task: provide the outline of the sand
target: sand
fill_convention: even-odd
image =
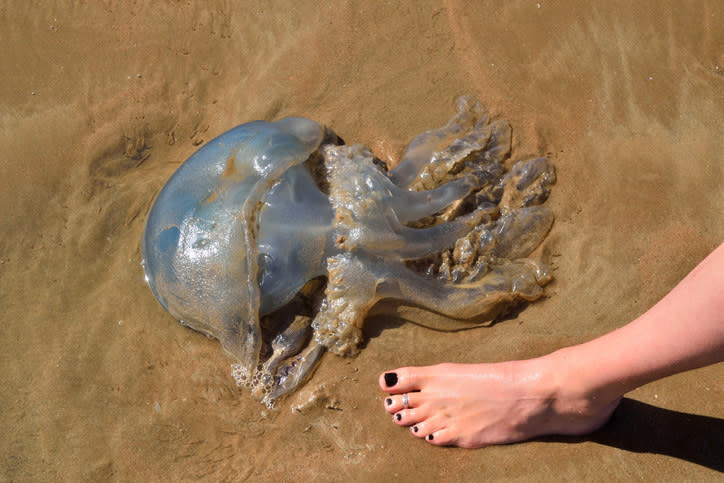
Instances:
[[[291,2],[169,1],[7,2],[0,6],[0,345],[0,480],[325,480],[606,480],[712,480],[724,469],[724,369],[721,364],[668,378],[631,392],[607,427],[585,438],[554,438],[472,451],[429,446],[391,423],[375,380],[381,371],[401,365],[502,360],[536,356],[620,327],[658,300],[724,238],[724,4],[717,1],[535,2],[376,2]],[[243,121],[301,115],[330,125],[347,141],[369,144],[381,158],[394,163],[411,137],[450,118],[455,97],[465,92],[478,97],[496,118],[508,119],[514,128],[513,159],[547,155],[557,168],[558,182],[548,203],[557,216],[554,228],[537,254],[552,264],[555,278],[544,299],[492,327],[452,333],[435,332],[410,323],[375,320],[366,327],[366,347],[356,359],[326,355],[306,387],[270,412],[233,386],[227,357],[216,342],[181,326],[160,307],[143,281],[140,241],[150,203],[170,175],[199,145]],[[323,395],[312,405],[303,404],[314,393]]]

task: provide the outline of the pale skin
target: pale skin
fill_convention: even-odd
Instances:
[[[435,445],[471,448],[521,441],[543,435],[579,435],[589,433],[602,426],[609,418],[624,394],[638,387],[664,377],[724,361],[724,244],[721,244],[656,305],[627,325],[583,344],[567,347],[535,359],[486,364],[442,364],[424,367],[402,367],[382,374],[379,379],[380,387],[389,394],[384,400],[385,410],[392,415],[394,424],[409,427],[413,435]],[[403,393],[408,395],[408,409],[403,406]]]

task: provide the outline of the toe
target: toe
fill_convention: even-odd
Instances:
[[[393,422],[398,425],[403,426],[412,426],[425,419],[424,414],[424,409],[418,408],[410,408],[401,410],[393,414]]]
[[[386,372],[380,375],[379,380],[379,384],[382,390],[391,394],[399,394],[407,392],[416,391],[420,391],[420,383],[422,378],[420,372],[422,368],[410,367],[401,368]]]
[[[441,421],[433,415],[431,418],[423,418],[418,422],[411,425],[411,430],[416,437],[422,438],[429,442],[434,443],[437,433],[445,428]]]
[[[389,371],[384,373],[379,376],[379,384],[382,389],[387,392],[394,393],[395,391],[393,390],[399,381],[396,369],[395,371]]]
[[[423,434],[422,431],[418,425],[413,425],[409,427],[411,432],[415,437],[422,438],[424,438],[426,435]]]
[[[438,433],[430,433],[423,439],[430,444],[436,445],[440,445],[440,441],[439,439],[435,439],[435,435]]]
[[[390,395],[385,398],[384,401],[385,410],[390,413],[395,413],[403,409],[407,409],[417,407],[421,404],[421,397],[419,392],[414,392],[412,393],[405,393],[407,396],[407,407],[404,403],[405,394]]]
[[[451,432],[448,429],[444,428],[430,433],[423,439],[430,444],[441,446],[447,446],[453,444],[453,440]]]

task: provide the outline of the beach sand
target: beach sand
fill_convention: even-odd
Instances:
[[[604,429],[583,438],[551,438],[473,451],[432,447],[389,422],[376,381],[383,369],[448,361],[470,362],[532,357],[603,334],[630,321],[658,300],[724,238],[724,3],[716,1],[538,2],[401,2],[300,2],[166,1],[58,2],[7,2],[0,7],[0,302],[0,480],[103,480],[168,481],[176,479],[287,481],[411,480],[713,480],[724,470],[724,369],[721,364],[661,380],[632,392]],[[220,344],[182,326],[159,306],[144,282],[141,264],[141,238],[149,205],[171,174],[197,147],[241,122],[299,115],[330,125],[346,142],[368,144],[381,159],[394,163],[413,136],[450,119],[455,97],[466,92],[479,98],[496,118],[510,120],[514,132],[512,161],[545,154],[555,165],[559,177],[548,202],[557,219],[537,255],[551,264],[555,279],[546,289],[547,297],[491,327],[451,333],[436,332],[414,324],[374,319],[365,328],[365,347],[355,359],[325,354],[308,385],[270,411],[236,388]]]

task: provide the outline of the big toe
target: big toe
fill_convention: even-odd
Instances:
[[[391,394],[398,394],[407,392],[418,391],[422,388],[420,385],[423,379],[420,368],[412,367],[405,367],[386,372],[380,375],[379,380],[379,384],[382,390]]]

